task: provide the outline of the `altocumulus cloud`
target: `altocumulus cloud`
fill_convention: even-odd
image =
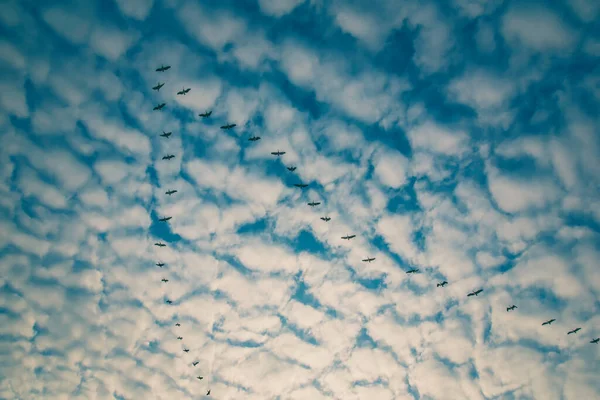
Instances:
[[[6,0],[0,6],[0,133],[0,398],[13,399],[378,399],[600,399],[597,370],[600,345],[589,343],[600,335],[599,299],[600,211],[598,28],[599,6],[593,0],[547,2],[487,1],[366,1],[262,0],[220,1],[164,0],[56,1],[40,6],[32,0]]]

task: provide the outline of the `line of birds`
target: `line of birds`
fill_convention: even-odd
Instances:
[[[467,293],[467,297],[477,296],[484,291],[482,288]],[[220,129],[227,130],[231,129],[237,126],[235,123],[230,123],[220,126]],[[287,153],[278,149],[270,154],[279,158]],[[348,241],[356,237],[355,234],[347,234],[340,238]],[[302,183],[296,183],[292,186],[302,189],[306,188],[310,185]],[[202,118],[207,118],[211,116],[212,111],[207,111],[198,115]],[[306,204],[311,207],[318,207],[322,202],[311,201]],[[408,275],[421,272],[417,267],[406,271]],[[261,140],[260,136],[253,135],[247,140],[254,142]],[[374,257],[367,257],[361,261],[371,263],[377,259]],[[436,284],[438,288],[447,286],[448,282],[444,280]],[[567,332],[568,335],[578,333],[582,328],[579,327]],[[158,91],[164,86],[164,83],[159,83],[151,89]],[[519,307],[514,304],[506,308],[507,312],[513,311]],[[162,157],[163,160],[171,160],[176,155],[168,154]],[[169,66],[162,66],[155,71],[163,72],[171,68]],[[183,89],[176,94],[179,95],[186,95],[191,89]],[[172,134],[172,132],[163,132],[160,136],[168,139]],[[551,319],[542,323],[542,326],[550,325],[557,319]],[[153,110],[162,110],[166,103],[160,103]],[[320,217],[321,221],[328,222],[332,220],[329,216]],[[178,192],[176,190],[169,190],[164,193],[170,196]],[[600,341],[600,338],[595,338],[589,342],[597,345]],[[293,172],[297,169],[295,166],[288,166],[286,170]],[[158,220],[164,222],[170,221],[171,217],[163,217]],[[161,242],[157,242],[154,246],[162,247],[167,246]],[[164,263],[157,263],[156,266],[163,267]],[[166,300],[167,304],[172,304],[171,300]],[[169,282],[166,278],[162,282]],[[183,352],[190,352],[187,348]],[[200,375],[197,379],[204,379]],[[211,394],[209,389],[207,395]],[[192,364],[197,365],[198,361]],[[175,326],[180,326],[178,322]],[[182,340],[182,336],[177,339]]]
[[[165,72],[172,67],[162,65],[154,71],[158,72]],[[178,95],[185,95],[190,92],[191,88],[182,88],[182,90],[176,93]],[[165,107],[166,103],[160,103],[152,109],[158,111],[162,110]],[[158,84],[151,89],[158,91],[166,84],[158,82]],[[176,157],[172,154],[168,154],[162,157],[162,160],[170,160]],[[160,136],[168,139],[172,134],[172,132],[163,132]],[[179,191],[171,189],[165,192],[166,195],[171,196]],[[159,222],[167,222],[173,218],[169,216],[170,217],[165,217],[159,218]],[[213,113],[210,111],[198,115],[204,118],[208,117]],[[157,241],[154,246],[161,247],[166,247],[166,244]],[[236,125],[234,124],[229,124],[221,128],[225,129],[230,129]],[[165,263],[161,262],[157,262],[156,265],[161,268],[165,266]],[[168,279],[162,277],[161,282],[164,283],[169,283]],[[198,365],[200,361],[193,361],[192,366],[194,367]],[[171,305],[173,302],[167,298],[165,303]],[[183,351],[188,354],[190,350],[184,346]],[[201,375],[195,377],[199,380],[203,380],[205,378]],[[183,336],[177,336],[177,340],[183,341]],[[207,389],[206,396],[211,395],[211,390]],[[176,321],[175,327],[181,327],[180,323]]]

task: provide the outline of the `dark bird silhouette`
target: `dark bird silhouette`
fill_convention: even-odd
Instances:
[[[551,325],[555,320],[556,319],[551,319],[542,323],[542,326],[549,325]]]
[[[508,312],[513,310],[519,307],[515,306],[517,305],[513,305],[509,307],[507,307],[506,311]]]
[[[572,330],[567,333],[568,335],[577,333],[577,332],[581,330],[582,329],[578,327],[578,328]]]
[[[479,296],[477,295],[483,291],[483,289],[479,289],[479,290],[474,291],[470,293],[467,295],[468,297],[473,296]]]
[[[157,67],[156,72],[163,72],[171,68],[171,66],[167,66],[161,65],[162,66],[158,68]]]
[[[438,282],[437,287],[443,287],[447,285],[448,283],[447,281],[443,281],[439,283]]]

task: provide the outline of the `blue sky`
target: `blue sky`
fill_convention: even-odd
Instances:
[[[454,0],[450,1],[194,0],[10,1],[0,3],[0,260],[0,399],[191,399],[209,397],[220,399],[600,399],[597,374],[599,347],[589,342],[600,335],[600,217],[599,110],[600,94],[600,3],[591,0],[545,1]],[[227,132],[218,128],[228,122],[238,125]],[[287,152],[280,159],[269,154],[276,149]],[[175,94],[185,86],[192,89],[185,97]],[[475,298],[466,295],[480,287],[485,290]],[[154,71],[163,64],[172,66],[164,73]],[[167,106],[160,112],[151,109],[163,101]],[[159,82],[166,84],[159,92],[150,89]]]

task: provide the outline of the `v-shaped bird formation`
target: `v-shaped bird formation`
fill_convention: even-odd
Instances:
[[[479,288],[468,293],[466,297],[477,297],[484,292],[484,288]],[[229,122],[220,126],[220,130],[229,130],[235,128],[238,124]],[[279,159],[287,153],[277,148],[276,151],[269,153]],[[209,110],[197,115],[203,119],[210,118],[213,110]],[[168,70],[172,67],[168,65],[162,65],[154,71],[161,72],[161,73]],[[167,103],[158,103],[152,110],[159,111],[164,109]],[[185,95],[191,91],[191,88],[183,88],[175,94],[180,95]],[[340,239],[349,241],[357,237],[355,234],[347,234]],[[419,268],[414,268],[404,271],[409,275],[420,273]],[[312,200],[306,204],[312,208],[319,206],[321,202]],[[302,189],[308,188],[309,184],[301,183],[296,183],[292,186]],[[450,284],[445,280],[436,283],[436,287],[443,288]],[[156,86],[151,89],[158,92],[165,84],[165,82],[158,82]],[[162,160],[169,161],[176,157],[174,154],[167,154],[162,157]],[[376,261],[376,257],[368,256],[361,261],[369,263]],[[169,189],[164,193],[170,197],[179,191],[175,189]],[[158,136],[167,139],[171,138],[172,132],[164,132]],[[567,332],[567,335],[577,334],[582,328],[578,327]],[[257,142],[262,137],[254,135],[247,139],[251,142]],[[557,319],[549,319],[541,324],[542,326],[551,325]],[[510,312],[519,308],[513,304],[506,308],[506,312]],[[159,222],[168,222],[172,217],[168,216],[159,218]],[[160,248],[168,245],[160,241],[153,244]],[[287,170],[291,172],[296,171],[297,166],[286,166]],[[328,216],[324,216],[319,218],[324,222],[328,222],[332,219]],[[597,344],[600,342],[600,338],[594,338],[588,343]],[[161,268],[166,264],[158,261],[155,265]],[[186,348],[184,344],[182,349],[184,353],[189,353],[190,349]],[[173,302],[167,298],[164,302],[169,305],[173,305]],[[190,366],[195,367],[200,363],[197,361],[193,361]],[[165,283],[169,282],[168,278],[163,278],[160,282]],[[205,396],[210,396],[211,391],[209,387]],[[176,329],[182,326],[178,321],[175,325]],[[198,375],[197,380],[203,380],[204,376]],[[176,339],[182,341],[185,339],[178,335]]]

